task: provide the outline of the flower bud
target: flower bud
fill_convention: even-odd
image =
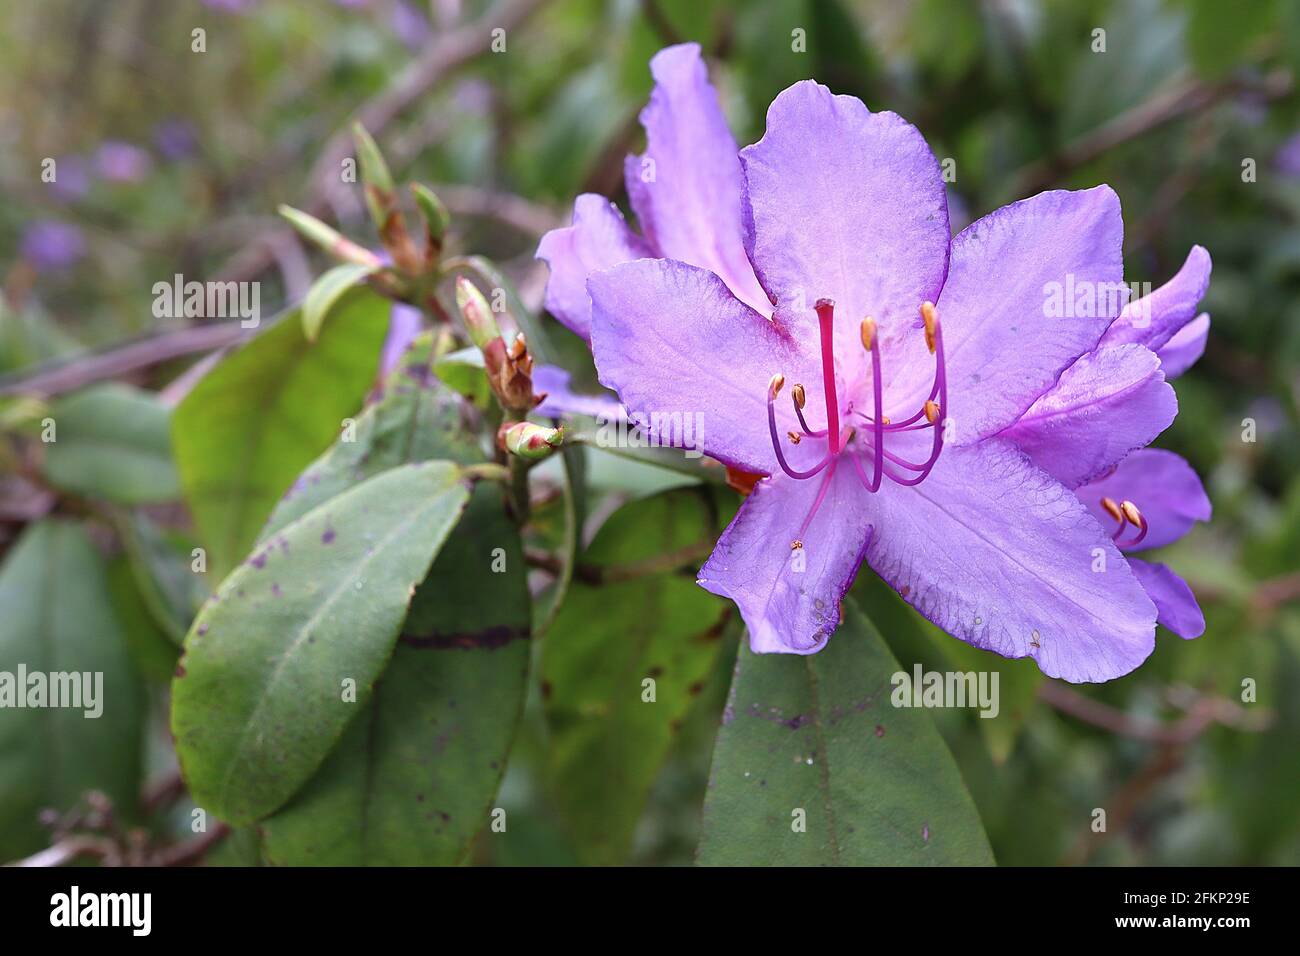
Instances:
[[[552,428],[525,421],[502,426],[498,433],[498,443],[506,452],[528,460],[539,460],[546,457],[563,443],[563,428]]]

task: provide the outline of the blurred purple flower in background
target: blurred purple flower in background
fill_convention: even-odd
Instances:
[[[95,163],[100,175],[108,181],[122,183],[136,183],[142,181],[152,169],[153,162],[148,152],[140,147],[123,141],[109,140],[101,144],[95,155]]]
[[[389,18],[390,26],[397,38],[411,50],[421,49],[427,42],[431,33],[431,26],[424,13],[406,0],[398,0],[393,6]]]
[[[84,197],[89,191],[91,184],[91,167],[85,158],[74,155],[57,158],[55,166],[55,180],[49,184],[50,191],[59,202],[70,202]]]
[[[74,225],[52,220],[40,220],[32,223],[26,228],[21,241],[21,255],[39,271],[55,271],[69,267],[81,258],[85,251],[85,240],[81,231]]]
[[[1286,177],[1300,179],[1300,133],[1296,133],[1286,140],[1278,150],[1275,159],[1276,168]]]
[[[193,155],[197,146],[197,140],[193,127],[188,121],[178,118],[171,118],[161,122],[154,127],[153,141],[160,153],[169,160],[176,161],[185,159]]]
[[[256,0],[201,0],[204,6],[214,10],[225,12],[240,13],[245,11],[252,7],[256,2]]]

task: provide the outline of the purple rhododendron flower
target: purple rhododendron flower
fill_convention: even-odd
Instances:
[[[152,169],[153,162],[147,151],[135,145],[121,141],[106,141],[99,146],[94,158],[99,172],[104,179],[114,182],[135,183],[144,179]]]
[[[919,132],[904,120],[808,80],[793,85],[771,103],[762,140],[738,152],[695,44],[662,50],[650,63],[656,86],[643,117],[647,153],[628,159],[624,175],[642,234],[632,232],[612,202],[593,194],[578,197],[572,225],[546,235],[537,252],[551,267],[546,306],[564,324],[590,340],[599,376],[651,435],[677,412],[703,416],[702,451],[733,469],[762,476],[698,575],[703,588],[737,602],[756,652],[814,653],[840,624],[840,602],[864,561],[925,616],[959,639],[1011,658],[1032,656],[1045,673],[1072,681],[1103,681],[1131,671],[1152,652],[1157,618],[1187,637],[1204,627],[1189,588],[1165,567],[1125,558],[1123,551],[1167,543],[1210,512],[1198,480],[1177,455],[1141,450],[1172,421],[1177,406],[1162,363],[1182,372],[1202,350],[1209,319],[1192,317],[1208,280],[1209,256],[1197,246],[1177,277],[1143,300],[1124,306],[1120,202],[1110,187],[1047,192],[997,210],[953,237],[939,164]],[[565,405],[566,383],[556,376],[547,407]],[[1066,290],[1064,312],[1048,307],[1051,290]]]
[[[405,0],[398,0],[391,9],[389,20],[391,29],[400,41],[410,50],[418,50],[427,43],[433,29],[424,14],[416,7]]]
[[[1300,178],[1300,132],[1289,137],[1278,150],[1275,157],[1275,164],[1278,171],[1288,178],[1295,179]]]
[[[71,202],[83,198],[91,189],[91,173],[88,162],[82,157],[73,155],[58,158],[56,165],[56,178],[50,185],[50,191],[59,202]]]
[[[42,220],[30,224],[23,234],[21,245],[22,256],[40,271],[53,271],[67,268],[79,260],[85,252],[85,239],[80,229],[71,224],[50,220]]]
[[[171,118],[161,122],[155,126],[153,134],[154,144],[166,159],[173,161],[181,161],[193,155],[197,147],[197,141],[193,127],[188,121],[178,118]]]

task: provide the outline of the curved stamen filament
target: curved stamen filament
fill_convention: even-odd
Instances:
[[[1110,534],[1116,545],[1122,548],[1130,548],[1140,543],[1147,535],[1149,528],[1147,520],[1132,501],[1125,500],[1118,504],[1110,497],[1103,497],[1100,502],[1103,508],[1109,515],[1117,520],[1117,528]],[[1120,539],[1128,526],[1137,527],[1138,533],[1132,540],[1121,542]]]
[[[809,437],[820,437],[827,434],[826,430],[812,430],[807,423],[803,413],[803,408],[806,403],[804,388],[801,384],[796,384],[792,391],[792,403],[803,433]]]
[[[879,345],[876,341],[876,328],[874,320],[869,317],[863,321],[861,329],[861,340],[870,353],[872,362],[873,416],[872,428],[873,432],[873,474],[870,483],[866,483],[869,490],[873,492],[878,490],[882,481],[884,470],[884,429],[882,363]]]
[[[935,382],[932,388],[932,398],[926,401],[916,418],[925,417],[934,430],[931,454],[925,464],[917,465],[891,456],[889,460],[920,473],[910,478],[901,478],[890,473],[890,477],[900,485],[909,486],[920,484],[933,469],[942,451],[943,446],[947,407],[946,367],[941,326],[934,305],[926,301],[920,308],[925,324],[925,332],[927,345],[935,356],[936,364]],[[933,408],[934,396],[938,397],[938,408]]]
[[[769,427],[773,447],[779,466],[789,477],[801,480],[810,478],[822,471],[831,460],[833,456],[829,454],[818,464],[808,471],[798,471],[790,466],[784,455],[775,416],[775,400],[784,382],[784,377],[778,373],[770,379],[767,398],[767,411]]]

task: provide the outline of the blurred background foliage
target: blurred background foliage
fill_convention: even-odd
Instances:
[[[1000,669],[1004,712],[994,721],[964,711],[936,713],[1002,863],[1300,864],[1300,149],[1300,5],[1286,0],[880,0],[501,0],[497,7],[447,0],[47,0],[5,4],[0,13],[0,376],[5,422],[19,419],[22,394],[72,402],[87,430],[114,407],[140,425],[132,441],[163,458],[127,486],[173,487],[165,431],[135,391],[82,392],[105,375],[166,392],[209,349],[234,339],[193,320],[155,318],[152,286],[173,276],[260,279],[263,314],[297,301],[327,263],[273,215],[280,202],[308,209],[376,247],[358,192],[337,183],[338,133],[360,114],[401,178],[434,183],[456,217],[453,245],[503,262],[531,306],[539,305],[546,274],[531,259],[540,232],[565,220],[576,192],[599,191],[622,201],[622,157],[642,143],[636,115],[651,89],[647,59],[669,42],[700,41],[740,144],[761,136],[766,103],[791,81],[810,76],[917,123],[939,157],[954,159],[953,228],[1042,188],[1112,184],[1125,206],[1127,278],[1161,284],[1196,242],[1209,248],[1215,267],[1205,307],[1214,320],[1205,358],[1177,383],[1181,415],[1157,444],[1183,453],[1207,482],[1216,515],[1160,558],[1188,577],[1206,609],[1208,632],[1191,643],[1161,632],[1153,659],[1127,678],[1086,690],[1046,687],[1031,664],[999,661],[933,632],[875,581],[859,580],[858,591],[903,665]],[[737,641],[729,626],[714,651],[692,660],[695,702],[644,760],[577,739],[558,755],[549,736],[595,700],[548,700],[537,680],[500,799],[513,820],[508,837],[478,841],[478,863],[689,862],[696,842],[711,745]],[[158,621],[184,632],[194,600],[176,566],[193,541],[177,506],[112,511],[115,533],[92,536],[109,553],[108,582],[120,626],[143,678],[160,689],[175,655]],[[72,462],[54,500],[8,438],[0,503],[0,548],[9,549],[26,522],[48,511],[87,514]],[[656,474],[592,461],[591,563],[616,547],[595,532],[617,505],[665,487]],[[504,54],[456,45],[465,22],[509,25]],[[165,704],[154,690],[148,766],[166,768]],[[611,806],[602,774],[628,774],[638,782],[632,806]],[[592,838],[606,817],[636,834],[629,850]],[[37,545],[87,561],[86,541],[63,535]],[[616,710],[607,715],[632,748],[647,730]],[[105,365],[126,340],[143,344],[149,360]],[[691,541],[712,533],[729,506],[704,508]],[[575,369],[586,362],[581,343],[552,325]],[[616,632],[622,619],[597,601],[587,619]],[[634,536],[660,519],[624,510],[618,518]],[[1108,835],[1090,833],[1093,807],[1108,807]],[[243,833],[219,850],[230,861],[248,849]],[[1257,703],[1240,704],[1244,679],[1256,682]],[[592,603],[579,584],[566,615]],[[40,178],[45,158],[57,162],[56,183]],[[156,826],[186,823],[183,804]],[[794,30],[806,31],[806,52],[791,51]],[[666,594],[687,581],[665,575]],[[631,628],[638,610],[619,604]]]

